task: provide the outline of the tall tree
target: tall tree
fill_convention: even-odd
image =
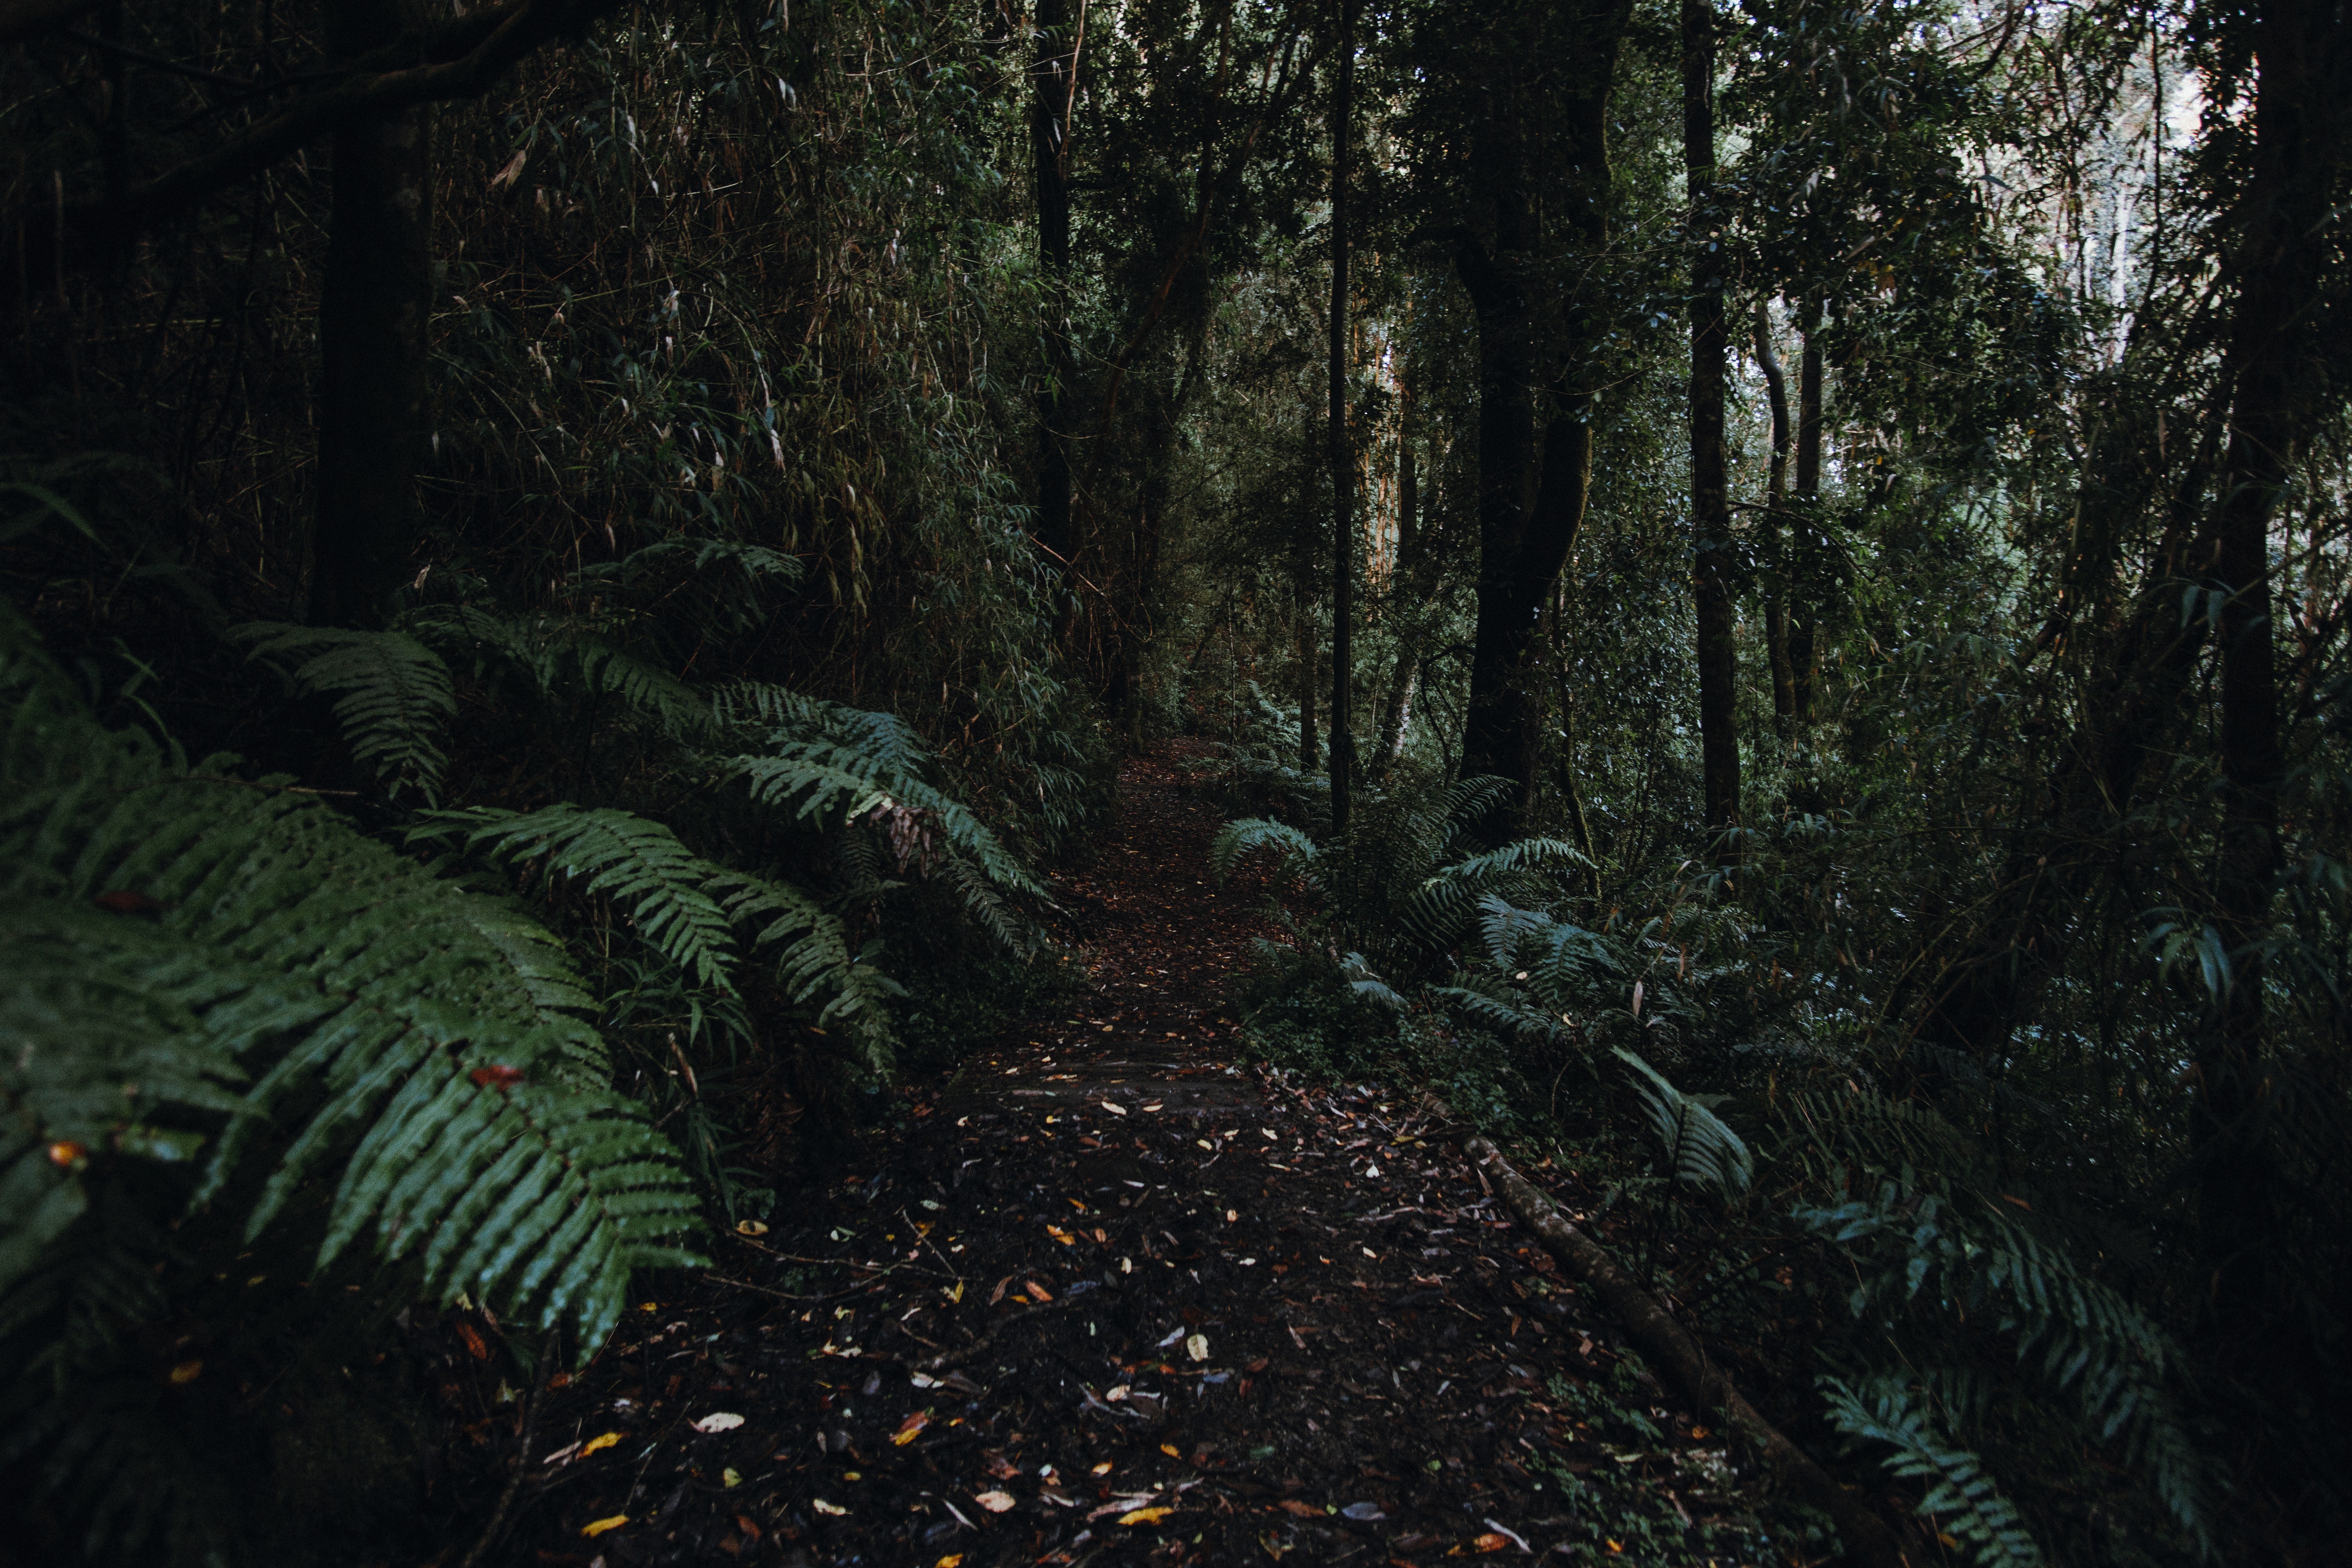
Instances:
[[[2283,773],[2272,610],[2270,531],[2317,409],[2313,389],[2332,381],[2310,350],[2321,323],[2336,218],[2343,203],[2352,115],[2352,16],[2328,0],[2265,0],[2254,24],[2253,165],[2226,263],[2238,294],[2222,374],[2234,390],[2213,535],[2213,575],[2222,597],[2219,629],[2222,820],[2215,890],[2215,924],[2229,958],[2228,984],[2201,1037],[2195,1065],[2201,1090],[2192,1131],[2199,1173],[2200,1241],[2220,1326],[2226,1331],[2251,1328],[2271,1310],[2266,1281],[2276,1229],[2277,1184],[2265,1129],[2264,954],[2280,855],[2280,795]]]
[[[1355,46],[1349,0],[1339,0],[1339,31],[1332,116],[1331,234],[1331,289],[1328,353],[1328,460],[1333,496],[1333,596],[1334,642],[1328,776],[1333,835],[1347,831],[1355,760],[1351,723],[1352,603],[1357,543],[1354,523],[1354,454],[1348,426],[1349,268],[1349,179]]]
[[[1071,514],[1071,468],[1065,428],[1075,367],[1071,348],[1069,275],[1070,237],[1069,135],[1082,38],[1074,31],[1068,0],[1038,0],[1035,16],[1036,58],[1032,75],[1032,160],[1037,213],[1039,259],[1045,303],[1045,363],[1037,406],[1037,538],[1055,569],[1066,568],[1076,551]]]
[[[425,373],[429,356],[431,189],[430,110],[419,104],[345,124],[332,137],[332,207],[327,259],[318,313],[321,365],[317,405],[319,449],[310,616],[321,625],[375,626],[392,610],[408,570],[419,520],[416,481],[425,438]],[[349,60],[392,43],[418,23],[395,0],[330,0],[325,15],[330,54]]]
[[[1504,13],[1456,56],[1475,81],[1462,89],[1472,111],[1464,178],[1473,219],[1449,230],[1454,259],[1478,322],[1478,560],[1476,614],[1461,772],[1509,777],[1518,787],[1486,835],[1511,833],[1533,805],[1539,775],[1541,708],[1529,681],[1529,658],[1545,603],[1573,548],[1585,514],[1592,471],[1591,411],[1604,376],[1607,304],[1584,284],[1608,245],[1608,105],[1630,7],[1617,0],[1569,5],[1545,16],[1559,35],[1523,32],[1518,13]],[[1557,246],[1546,256],[1544,216],[1558,219]]]
[[[1769,452],[1766,501],[1762,515],[1768,553],[1772,559],[1765,605],[1767,647],[1776,720],[1784,736],[1791,727],[1795,712],[1795,682],[1789,645],[1789,598],[1785,543],[1789,533],[1783,513],[1791,430],[1785,374],[1773,342],[1773,326],[1769,304],[1759,301],[1754,327],[1755,357],[1766,381],[1769,418]]]
[[[1717,16],[1709,0],[1683,0],[1681,12],[1684,139],[1688,191],[1691,285],[1690,316],[1689,452],[1704,819],[1711,834],[1718,837],[1718,856],[1736,859],[1740,805],[1740,767],[1736,728],[1736,606],[1731,532],[1726,475],[1724,393],[1727,362],[1725,259],[1715,205],[1715,59]]]

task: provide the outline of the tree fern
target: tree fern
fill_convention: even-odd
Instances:
[[[2001,1491],[1977,1455],[1955,1443],[1938,1428],[1928,1407],[1895,1377],[1871,1377],[1858,1389],[1835,1377],[1824,1375],[1818,1383],[1832,1422],[1844,1435],[1884,1445],[1892,1450],[1881,1461],[1893,1474],[1930,1483],[1917,1510],[1962,1543],[1979,1568],[2039,1568],[2044,1559],[2014,1505]]]
[[[439,743],[443,732],[457,709],[448,667],[429,648],[401,631],[367,631],[254,622],[235,629],[237,637],[253,644],[252,656],[309,654],[290,673],[305,691],[340,694],[333,710],[355,760],[371,767],[394,795],[412,784],[429,805],[436,801],[446,760]]]

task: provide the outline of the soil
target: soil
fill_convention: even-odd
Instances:
[[[1206,852],[1219,818],[1188,795],[1177,757],[1162,752],[1128,766],[1119,816],[1093,872],[1064,880],[1065,901],[1091,923],[1090,990],[974,1052],[951,1080],[911,1089],[901,1127],[862,1144],[858,1165],[753,1234],[726,1237],[715,1268],[654,1290],[590,1366],[541,1394],[511,1510],[484,1563],[827,1564],[1406,1563],[1465,1555],[1734,1563],[1802,1556],[1793,1536],[1763,1527],[1721,1441],[1691,1424],[1464,1162],[1435,1100],[1369,1086],[1310,1086],[1243,1064],[1225,980],[1265,926],[1262,886],[1213,886]],[[524,1426],[519,1402],[486,1426],[510,1465]],[[1571,1213],[1597,1200],[1554,1182]]]

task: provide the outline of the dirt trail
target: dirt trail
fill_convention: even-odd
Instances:
[[[1217,819],[1184,795],[1167,758],[1132,763],[1099,867],[1066,883],[1070,906],[1090,927],[1092,994],[1008,1031],[943,1088],[919,1095],[902,1133],[877,1141],[861,1169],[780,1217],[765,1237],[730,1238],[712,1274],[643,1304],[588,1372],[545,1395],[515,1518],[492,1562],[940,1565],[1426,1562],[1465,1553],[1692,1563],[1780,1560],[1730,1496],[1721,1450],[1675,1415],[1448,1143],[1429,1140],[1431,1108],[1367,1089],[1310,1090],[1236,1066],[1223,981],[1260,928],[1252,889],[1210,887],[1205,853]]]

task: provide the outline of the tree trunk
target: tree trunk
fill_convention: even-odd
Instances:
[[[1072,36],[1068,0],[1037,0],[1036,19],[1037,58],[1033,73],[1032,138],[1045,315],[1045,364],[1037,407],[1037,541],[1047,553],[1049,570],[1062,582],[1076,550],[1072,524],[1071,471],[1065,433],[1075,366],[1070,345],[1068,134],[1077,62],[1078,40]]]
[[[1704,816],[1716,855],[1728,861],[1738,858],[1739,758],[1735,727],[1736,623],[1724,447],[1724,389],[1727,353],[1722,256],[1712,238],[1716,226],[1712,189],[1715,173],[1713,83],[1717,16],[1708,0],[1682,0],[1682,26],[1685,147],[1689,191],[1692,279],[1689,437]]]
[[[1471,182],[1496,218],[1491,250],[1465,231],[1455,237],[1455,260],[1478,321],[1480,374],[1477,615],[1461,763],[1462,775],[1503,775],[1517,785],[1506,806],[1480,829],[1491,842],[1517,834],[1535,801],[1539,780],[1542,706],[1528,689],[1528,659],[1544,604],[1572,551],[1587,508],[1592,464],[1591,419],[1607,310],[1571,289],[1561,305],[1562,373],[1552,378],[1551,414],[1537,444],[1535,322],[1519,279],[1535,258],[1538,232],[1525,186],[1523,137],[1530,132],[1490,102],[1472,141]],[[1561,218],[1579,253],[1595,256],[1606,243],[1607,105],[1628,8],[1601,4],[1579,16],[1578,73],[1544,155],[1566,162],[1579,187]]]
[[[1822,408],[1822,308],[1818,298],[1811,298],[1802,306],[1801,363],[1794,458],[1794,491],[1803,503],[1807,526],[1817,526],[1816,507],[1820,494]],[[1791,681],[1791,717],[1798,726],[1810,722],[1813,715],[1818,670],[1813,606],[1798,598],[1790,608],[1789,650]]]
[[[1349,0],[1339,0],[1339,34],[1332,118],[1331,263],[1328,361],[1328,458],[1333,496],[1333,577],[1334,639],[1329,758],[1332,835],[1342,836],[1348,827],[1354,759],[1351,721],[1351,620],[1357,542],[1354,522],[1354,455],[1348,430],[1349,178],[1354,44]]]
[[[1297,650],[1299,667],[1299,772],[1307,776],[1318,771],[1321,753],[1318,737],[1316,707],[1319,660],[1314,616],[1303,598],[1296,613]]]
[[[2198,1176],[2201,1262],[2210,1272],[2215,1327],[2224,1334],[2246,1333],[2279,1307],[2266,1286],[2276,1239],[2275,1178],[2266,1130],[2263,948],[2280,861],[2279,796],[2284,768],[2279,733],[2269,570],[2269,528],[2317,400],[2307,355],[2323,308],[2330,218],[2341,195],[2347,78],[2352,76],[2352,31],[2340,8],[2309,0],[2269,0],[2257,25],[2256,145],[2242,227],[2226,265],[2239,289],[2224,370],[2235,388],[2216,527],[2214,574],[2226,595],[2219,631],[2223,818],[2213,920],[2231,959],[2227,992],[2202,1031],[2194,1066],[2201,1091],[2190,1128]]]
[[[1766,543],[1770,563],[1766,601],[1766,631],[1776,719],[1784,737],[1790,730],[1795,714],[1794,677],[1789,645],[1788,576],[1782,558],[1787,536],[1783,510],[1791,436],[1785,375],[1772,343],[1772,328],[1769,305],[1759,301],[1754,334],[1756,357],[1766,380],[1770,419],[1770,452],[1764,517]]]
[[[351,127],[332,137],[332,216],[318,317],[321,363],[317,410],[319,453],[310,617],[317,624],[362,627],[380,625],[397,606],[419,528],[416,475],[425,454],[425,372],[430,352],[430,110],[419,107]],[[396,40],[404,22],[392,0],[331,0],[325,16],[329,53],[341,58]]]

